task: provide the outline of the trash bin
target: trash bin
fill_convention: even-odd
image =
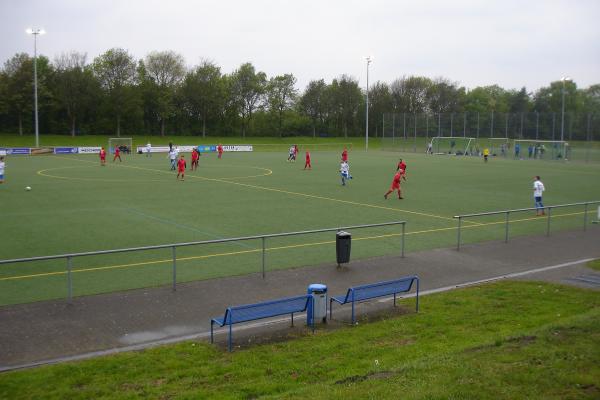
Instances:
[[[307,293],[312,295],[313,299],[313,308],[309,307],[307,311],[307,323],[312,326],[314,318],[314,322],[326,322],[327,312],[327,286],[323,284],[310,284],[308,287]]]
[[[336,235],[336,257],[338,266],[343,263],[348,263],[350,259],[351,245],[351,234],[347,232],[343,231],[339,231]]]

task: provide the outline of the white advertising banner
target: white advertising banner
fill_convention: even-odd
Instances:
[[[81,154],[99,154],[101,149],[101,147],[79,147],[78,149],[78,153]]]
[[[167,146],[152,146],[151,149],[151,153],[165,153],[169,152],[169,147]],[[146,154],[147,150],[146,146],[137,146],[136,151],[138,153]]]
[[[226,152],[252,152],[253,150],[253,146],[251,145],[224,145],[223,147],[223,151]]]

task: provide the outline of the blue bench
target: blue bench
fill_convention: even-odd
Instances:
[[[394,295],[394,307],[396,303],[396,294],[410,292],[414,281],[416,284],[416,310],[418,313],[419,305],[419,278],[416,276],[409,276],[398,279],[360,286],[350,287],[345,295],[333,297],[330,298],[330,320],[332,317],[332,305],[334,301],[341,305],[351,303],[352,305],[352,324],[355,324],[355,303],[371,299],[390,295]]]
[[[283,315],[291,314],[291,323],[293,327],[293,313],[303,312],[307,311],[309,307],[313,307],[312,295],[308,294],[299,296],[279,299],[265,302],[229,307],[226,310],[223,318],[215,318],[211,319],[211,343],[214,343],[213,328],[214,324],[221,326],[229,325],[228,350],[232,351],[232,325],[234,324]],[[312,326],[314,332],[314,322]]]

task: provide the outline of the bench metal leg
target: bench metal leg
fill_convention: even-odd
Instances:
[[[211,320],[211,344],[214,343],[213,331],[213,327],[214,321]]]
[[[417,278],[416,283],[417,281],[416,302],[416,311],[418,314],[419,308],[419,281]]]
[[[330,320],[332,319],[332,308],[333,300],[334,299],[330,298],[330,304],[329,308]]]
[[[294,327],[294,322],[293,318],[294,314],[292,312],[291,315],[291,327]]]
[[[394,297],[393,302],[394,308],[396,305],[396,293],[394,293]]]
[[[355,303],[356,302],[352,301],[352,323],[354,326],[355,322]]]
[[[229,330],[228,347],[228,351],[231,352],[232,350],[232,325],[230,322],[229,326]]]

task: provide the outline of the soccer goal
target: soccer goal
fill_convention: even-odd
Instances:
[[[524,139],[522,140],[515,140],[515,147],[518,143],[520,147],[520,158],[540,159],[561,160],[568,160],[570,157],[570,144],[564,141],[540,140],[528,140]]]
[[[427,151],[437,155],[475,155],[472,148],[475,138],[469,137],[445,137],[437,136],[432,138],[429,146]]]
[[[118,147],[123,154],[130,154],[133,148],[132,143],[133,143],[132,138],[109,138],[108,145],[109,152],[114,154],[115,147]]]
[[[507,156],[511,147],[511,144],[509,139],[505,137],[499,137],[497,138],[487,138],[489,145],[490,155],[494,156],[508,157]]]

